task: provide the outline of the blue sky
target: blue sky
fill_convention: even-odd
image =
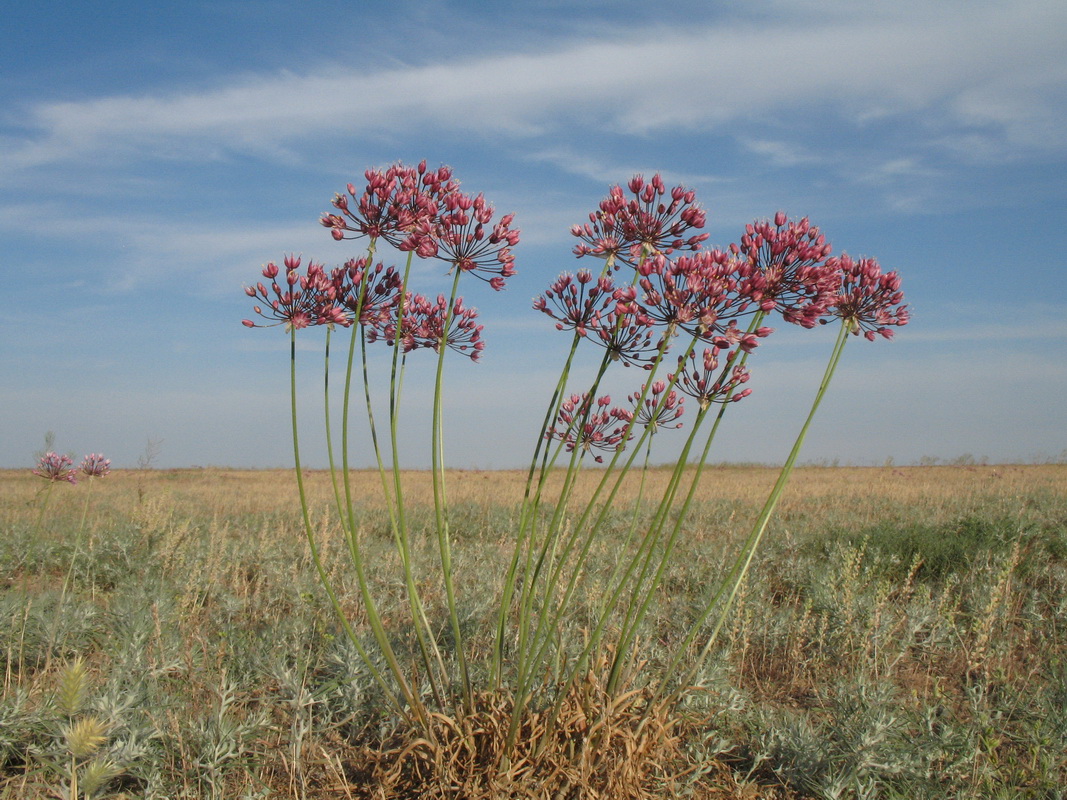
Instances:
[[[246,330],[251,303],[243,292],[265,263],[292,251],[334,266],[361,252],[357,242],[334,242],[318,222],[334,195],[370,167],[398,161],[452,165],[465,191],[483,193],[522,230],[514,277],[500,294],[473,280],[462,293],[481,313],[488,347],[480,364],[454,359],[446,369],[447,460],[456,467],[491,468],[523,465],[569,341],[529,304],[561,272],[578,268],[569,227],[586,219],[610,186],[640,172],[693,188],[708,214],[709,245],[738,241],[746,222],[782,211],[812,218],[839,251],[875,258],[901,275],[913,318],[893,342],[852,340],[801,459],[865,464],[973,455],[996,461],[1056,459],[1067,450],[1067,303],[1062,232],[1067,219],[1067,5],[1059,0],[856,3],[845,0],[650,3],[625,1],[515,4],[448,2],[235,2],[58,2],[45,13],[29,3],[5,4],[0,23],[0,263],[7,300],[0,308],[0,467],[28,467],[50,430],[60,451],[106,453],[118,467],[133,467],[150,439],[161,443],[156,466],[272,467],[290,464],[287,341],[281,330]],[[799,331],[781,323],[751,360],[753,395],[732,409],[711,460],[772,462],[783,459],[804,416],[832,346],[833,330]],[[415,353],[407,377],[403,463],[425,465],[432,363]],[[321,331],[304,331],[300,352],[305,461],[324,464],[319,407]],[[438,266],[426,263],[418,269],[419,290],[434,293],[447,287]],[[635,370],[619,370],[608,385],[619,401],[642,380]],[[353,462],[368,464],[362,430],[356,430]],[[675,447],[664,434],[661,460]]]

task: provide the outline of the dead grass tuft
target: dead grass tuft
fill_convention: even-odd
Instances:
[[[755,800],[794,797],[782,787],[740,783],[728,764],[691,764],[684,747],[685,738],[700,722],[662,706],[648,707],[648,692],[636,689],[609,700],[596,676],[592,674],[565,697],[553,724],[547,710],[530,710],[522,717],[516,746],[509,758],[504,751],[515,699],[506,692],[478,694],[475,712],[461,717],[433,714],[431,735],[414,728],[398,731],[384,741],[363,744],[351,750],[343,770],[348,782],[343,794],[362,800],[663,800],[684,796],[701,800]]]

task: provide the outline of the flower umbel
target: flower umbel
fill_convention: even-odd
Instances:
[[[695,350],[690,352],[687,357],[679,357],[678,362],[679,370],[677,384],[680,391],[696,399],[702,409],[706,409],[712,402],[719,403],[736,402],[751,394],[751,389],[738,390],[750,377],[747,368],[741,365],[728,366],[734,358],[735,352],[727,352],[726,357],[726,366],[720,371],[720,347],[704,349],[702,358],[698,362]]]
[[[900,289],[901,281],[896,271],[883,273],[877,261],[871,257],[855,261],[843,252],[840,257],[831,260],[832,264],[840,270],[841,288],[831,304],[831,313],[850,324],[851,333],[858,335],[862,332],[865,338],[873,342],[878,335],[890,340],[895,333],[886,326],[902,326],[908,323],[910,316],[906,305],[902,304],[904,294]]]
[[[428,170],[425,159],[416,167],[406,167],[401,162],[382,170],[369,169],[365,172],[366,186],[360,195],[353,184],[347,185],[347,195],[338,193],[332,203],[342,214],[325,214],[320,223],[330,229],[334,239],[369,237],[373,239],[382,238],[402,251],[415,251],[421,258],[434,255],[433,229],[442,199],[455,191],[458,185],[452,178],[451,168],[443,166],[434,171]]]
[[[250,320],[242,320],[245,327],[268,327],[284,323],[286,330],[306,328],[313,325],[328,324],[338,324],[346,327],[352,323],[337,302],[337,290],[331,278],[326,275],[322,265],[312,262],[308,264],[306,276],[299,273],[302,258],[290,255],[284,259],[283,286],[276,280],[280,273],[279,268],[272,261],[263,269],[262,275],[271,281],[269,288],[261,282],[244,290],[247,296],[266,302],[266,308],[255,305],[252,310],[263,318],[277,320],[269,325],[258,325]]]
[[[682,426],[680,419],[684,412],[684,399],[673,390],[664,394],[667,384],[661,380],[653,383],[649,392],[650,396],[639,404],[640,399],[646,388],[643,383],[640,392],[636,392],[628,396],[628,400],[635,406],[634,410],[635,424],[647,427],[652,435],[660,429],[676,429]]]
[[[589,325],[596,322],[602,314],[615,305],[613,296],[614,284],[610,276],[603,276],[594,282],[592,274],[587,270],[579,270],[576,276],[565,272],[540,296],[534,299],[533,308],[542,312],[557,320],[556,330],[575,330],[582,336],[587,335]]]
[[[63,481],[76,484],[76,471],[72,469],[73,459],[66,455],[61,455],[51,451],[39,458],[38,468],[31,472],[53,483]]]
[[[632,286],[625,289],[618,289],[612,294],[616,309],[590,322],[591,341],[605,347],[611,360],[621,362],[625,366],[637,366],[650,371],[659,352],[662,339],[654,339],[654,329],[651,320],[634,300],[635,292]]]
[[[488,282],[493,289],[498,291],[504,288],[505,279],[515,274],[513,247],[518,243],[520,231],[510,229],[515,216],[511,214],[503,216],[496,224],[492,224],[494,209],[485,202],[484,195],[470,196],[455,191],[443,198],[443,209],[436,223],[435,234],[437,248],[436,255],[460,270],[471,273]]]
[[[737,294],[738,278],[744,273],[744,263],[719,250],[699,252],[691,256],[681,256],[672,260],[660,255],[647,259],[637,267],[639,276],[638,285],[642,291],[641,304],[646,313],[655,321],[666,326],[673,333],[680,329],[722,346],[723,341],[717,341],[736,322],[734,318],[744,310],[744,299]]]
[[[403,351],[407,353],[420,348],[429,348],[439,353],[443,339],[446,347],[470,357],[472,361],[477,361],[485,345],[481,337],[483,326],[476,323],[477,310],[465,306],[462,296],[454,299],[450,315],[448,299],[440,294],[435,303],[421,295],[409,294],[405,303],[399,337]],[[393,346],[398,336],[398,326],[395,313],[386,324],[368,330],[368,341],[373,342],[381,339]]]
[[[611,401],[610,396],[602,396],[596,400],[596,408],[592,409],[590,394],[572,395],[561,404],[557,417],[557,424],[546,432],[545,438],[559,440],[565,443],[566,451],[571,452],[576,448],[593,453],[594,461],[603,463],[603,457],[594,450],[615,451],[623,449],[627,431],[633,412],[619,408],[609,408]]]
[[[681,186],[671,189],[668,201],[666,185],[657,173],[648,183],[641,175],[635,175],[627,185],[634,197],[627,199],[621,186],[613,186],[596,211],[589,215],[590,223],[572,226],[571,233],[583,241],[573,249],[576,256],[588,255],[607,258],[635,266],[652,254],[669,254],[677,250],[697,251],[710,234],[687,235],[690,231],[702,228],[706,221],[706,213],[695,202],[695,193]]]
[[[332,270],[331,277],[338,303],[353,315],[359,314],[358,323],[369,328],[385,325],[399,303],[403,280],[394,266],[385,267],[381,262],[371,267],[368,258],[349,259],[342,267]]]
[[[838,286],[837,270],[826,262],[832,248],[816,226],[812,226],[807,218],[791,222],[783,212],[778,212],[773,221],[758,221],[748,225],[739,245],[734,244],[729,247],[734,254],[742,256],[746,264],[739,290],[744,297],[765,312],[778,310],[786,321],[810,328],[814,326],[832,301]]]
[[[89,478],[99,478],[106,477],[110,472],[110,467],[111,461],[100,454],[93,453],[85,456],[80,466],[80,471]]]

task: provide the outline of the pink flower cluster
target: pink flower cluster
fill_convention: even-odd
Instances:
[[[908,317],[896,273],[883,274],[873,258],[855,262],[846,255],[831,257],[832,248],[821,231],[806,218],[792,220],[781,210],[770,220],[759,220],[747,225],[740,241],[723,250],[699,250],[707,235],[682,236],[703,225],[705,217],[691,191],[678,187],[671,191],[672,202],[651,208],[653,200],[667,191],[658,174],[650,184],[637,175],[628,186],[637,199],[628,200],[621,186],[615,186],[585,226],[575,226],[571,232],[584,242],[575,248],[576,255],[614,256],[617,264],[631,263],[637,274],[619,286],[607,270],[596,280],[589,271],[580,271],[576,278],[564,273],[532,305],[557,321],[557,330],[571,329],[607,347],[614,359],[628,363],[646,363],[650,353],[670,337],[684,330],[720,349],[736,347],[748,353],[773,330],[767,326],[743,333],[738,320],[755,312],[778,313],[787,322],[810,328],[835,316],[848,318],[869,337],[890,335],[887,326],[906,324]],[[699,251],[670,258],[675,250]],[[650,332],[653,327],[665,329],[660,337]]]
[[[32,473],[52,482],[66,481],[72,484],[76,484],[76,471],[72,468],[73,460],[70,456],[62,455],[50,451],[39,458],[37,468]]]
[[[320,223],[330,229],[334,239],[367,237],[374,239],[381,238],[403,251],[416,251],[422,258],[435,255],[436,247],[432,234],[442,199],[457,190],[459,184],[453,180],[451,168],[444,166],[435,171],[428,170],[425,159],[416,167],[406,167],[399,163],[382,170],[369,169],[365,172],[366,186],[360,194],[352,183],[347,185],[347,195],[338,193],[332,203],[342,214],[324,214]]]
[[[52,482],[68,482],[76,485],[78,471],[89,478],[106,477],[110,472],[111,461],[96,453],[84,456],[78,470],[73,469],[73,457],[49,451],[38,459],[38,467],[31,473]]]
[[[571,233],[583,241],[573,249],[577,256],[590,255],[613,259],[617,267],[623,263],[635,266],[654,254],[670,254],[677,250],[698,250],[708,234],[689,234],[692,230],[702,228],[706,221],[706,214],[695,202],[695,192],[680,186],[671,189],[668,201],[666,185],[657,173],[648,183],[641,175],[635,175],[627,185],[632,197],[628,198],[620,186],[613,187],[586,224],[572,226]]]
[[[339,213],[325,214],[320,221],[337,240],[369,237],[372,249],[379,238],[421,258],[436,258],[449,264],[449,270],[472,274],[500,291],[515,271],[513,250],[521,233],[512,227],[515,217],[509,213],[494,222],[494,210],[481,194],[474,196],[461,193],[449,167],[429,170],[424,160],[416,168],[397,164],[382,170],[366,170],[363,191],[349,183],[346,194],[336,194],[332,204]],[[290,330],[319,325],[364,326],[370,341],[400,342],[405,352],[423,347],[439,350],[442,345],[477,359],[484,345],[474,309],[468,308],[460,297],[450,303],[439,297],[436,302],[403,290],[403,281],[395,268],[371,264],[370,258],[354,259],[328,273],[321,264],[310,263],[304,273],[299,272],[301,258],[287,256],[284,274],[271,262],[262,271],[269,282],[246,288],[246,294],[258,301],[253,312]],[[245,319],[244,326],[259,327],[256,322]]]
[[[105,477],[110,474],[110,467],[111,461],[100,454],[93,453],[85,456],[80,466],[80,471],[89,478],[98,478]]]
[[[883,273],[877,261],[869,258],[855,261],[845,253],[833,260],[841,275],[841,284],[833,300],[831,308],[833,314],[851,324],[851,332],[857,336],[862,331],[865,338],[872,341],[879,335],[887,339],[893,338],[893,331],[885,326],[903,326],[909,321],[909,310],[902,304],[903,294],[900,290],[901,280],[896,272]]]
[[[743,278],[738,288],[742,296],[766,312],[776,311],[782,314],[784,320],[808,328],[814,327],[826,313],[841,280],[836,267],[826,260],[833,249],[820,231],[805,218],[798,221],[790,221],[783,211],[775,215],[773,224],[769,221],[758,221],[748,225],[739,245],[731,244],[730,251],[742,259]]]
[[[696,399],[701,408],[705,409],[712,403],[737,402],[752,393],[750,388],[740,389],[743,384],[748,382],[750,376],[747,368],[740,364],[733,364],[735,352],[730,352],[726,354],[724,371],[720,373],[720,347],[704,349],[702,357],[698,362],[696,351],[690,351],[687,356],[679,357],[676,384],[682,392]],[[670,375],[671,380],[676,375]]]
[[[474,361],[478,361],[485,342],[481,339],[482,326],[476,323],[477,311],[466,307],[462,298],[456,298],[450,309],[447,298],[440,294],[434,303],[423,296],[408,294],[404,305],[401,325],[394,316],[384,324],[368,329],[368,341],[373,342],[381,339],[394,346],[398,338],[405,353],[421,348],[429,348],[439,353],[442,340],[446,347],[470,357]]]
[[[505,279],[515,274],[514,256],[511,250],[519,241],[519,231],[510,229],[515,216],[510,213],[492,225],[493,208],[487,205],[482,194],[473,197],[453,191],[444,198],[444,210],[438,219],[435,239],[438,246],[437,255],[461,271],[473,273],[487,281],[493,289],[498,291],[504,288]]]
[[[284,324],[287,330],[305,328],[313,325],[328,324],[350,325],[351,321],[338,301],[338,292],[333,280],[325,272],[323,265],[312,262],[308,264],[305,275],[300,273],[301,258],[291,255],[284,258],[284,273],[279,284],[278,277],[281,273],[277,265],[272,262],[265,266],[261,274],[270,281],[269,288],[262,282],[253,287],[247,287],[245,291],[248,296],[262,301],[267,306],[253,305],[253,311],[264,318],[276,320],[273,325]],[[260,327],[247,318],[243,323],[246,327]]]
[[[412,251],[421,258],[436,257],[463,271],[475,273],[497,290],[504,289],[505,279],[515,274],[513,248],[518,243],[520,231],[511,229],[515,215],[507,214],[493,224],[494,210],[481,194],[472,196],[460,192],[449,167],[443,166],[435,171],[429,171],[424,160],[416,168],[397,164],[383,170],[366,170],[367,185],[361,194],[349,183],[348,195],[336,194],[333,204],[342,214],[324,214],[320,223],[330,229],[334,239],[368,237],[372,240],[383,239],[402,251]]]
[[[611,402],[610,396],[602,396],[593,403],[590,394],[573,394],[562,403],[556,417],[556,424],[546,432],[545,438],[561,440],[569,453],[577,449],[593,453],[594,461],[603,463],[603,456],[594,451],[614,451],[622,449],[631,427],[632,411],[620,408],[610,408]]]
[[[672,338],[683,331],[708,345],[699,356],[695,347],[678,358],[678,370],[670,377],[680,392],[694,398],[704,410],[712,403],[736,402],[750,394],[748,369],[736,363],[740,352],[749,353],[774,329],[740,325],[744,317],[777,313],[786,321],[809,329],[837,316],[852,325],[852,333],[890,338],[889,327],[908,323],[897,273],[884,273],[873,259],[854,261],[846,255],[831,258],[832,248],[821,231],[806,218],[792,220],[781,210],[770,220],[758,220],[746,226],[740,241],[721,250],[701,250],[707,235],[694,232],[705,224],[706,215],[695,202],[694,193],[680,186],[668,191],[659,175],[647,183],[638,175],[627,184],[631,196],[620,186],[613,187],[586,224],[573,226],[571,233],[582,241],[573,250],[578,257],[592,255],[610,260],[598,278],[586,270],[559,276],[532,306],[554,319],[558,330],[570,330],[606,348],[611,359],[648,368],[669,349]],[[641,425],[663,425],[666,414],[681,414],[681,400],[659,383],[653,385],[652,399],[636,410]],[[611,272],[628,263],[636,272],[629,280],[617,280]],[[590,411],[587,398],[581,408]],[[579,407],[574,397],[569,406]]]
[[[667,392],[667,384],[663,381],[657,381],[652,384],[642,403],[640,395],[645,394],[646,385],[642,383],[641,390],[628,396],[629,402],[635,406],[633,414],[635,425],[645,426],[653,434],[660,429],[676,429],[682,426],[680,420],[684,412],[684,398],[679,396],[674,390]]]

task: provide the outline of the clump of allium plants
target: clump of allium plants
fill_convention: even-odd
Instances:
[[[88,487],[69,567],[62,586],[59,604],[61,608],[67,596],[77,560],[82,548],[91,502],[91,489],[95,480],[109,475],[111,461],[100,454],[94,453],[85,456],[79,466],[75,470],[73,457],[69,455],[62,455],[50,450],[38,457],[38,466],[32,473],[47,482],[42,491],[42,496],[34,532],[39,531],[54,488],[57,483],[68,483],[75,486],[80,475],[86,480]],[[50,665],[52,649],[57,635],[60,618],[57,614],[52,630],[46,666]]]
[[[558,276],[532,304],[572,341],[534,444],[510,555],[490,627],[491,650],[473,651],[454,572],[444,456],[444,365],[448,352],[477,361],[486,343],[475,311],[458,292],[475,278],[499,292],[514,273],[519,234],[511,214],[499,216],[483,196],[462,193],[449,168],[429,169],[423,164],[367,170],[363,188],[350,184],[320,221],[336,240],[364,239],[367,250],[334,268],[292,256],[263,268],[263,280],[245,290],[262,322],[243,321],[249,327],[280,325],[289,334],[293,445],[306,536],[319,576],[348,637],[394,712],[434,742],[447,727],[476,751],[477,730],[500,733],[488,763],[498,771],[514,770],[520,749],[527,763],[550,747],[581,686],[596,686],[600,717],[669,718],[711,653],[850,336],[888,339],[909,320],[897,273],[884,271],[874,259],[835,255],[823,232],[807,219],[792,219],[782,212],[746,226],[738,244],[706,248],[705,215],[691,190],[640,176],[612,189],[586,223],[573,226],[575,256],[598,265]],[[770,335],[774,318],[809,329],[837,321],[838,333],[813,404],[777,480],[722,585],[709,593],[677,648],[653,669],[643,665],[642,636],[652,599],[670,575],[674,550],[717,433],[728,408],[750,395],[750,362]],[[373,647],[357,631],[341,604],[340,589],[325,568],[304,488],[297,428],[297,332],[319,325],[325,329],[326,435],[336,510]],[[361,538],[362,525],[349,481],[351,411],[362,404],[385,495],[415,657],[406,662],[382,620]],[[430,435],[437,562],[431,574],[416,574],[411,530],[397,445],[404,370],[417,351],[430,351],[436,373]],[[592,600],[594,618],[577,637],[566,624],[579,595],[588,602],[584,568],[611,512],[626,507],[633,515],[614,572]],[[681,427],[685,440],[666,489],[658,498],[620,497],[628,472],[647,469],[655,434]],[[329,370],[331,336],[348,331],[339,449],[331,436]],[[425,296],[411,284],[414,260],[438,261],[452,279],[449,295]],[[607,371],[632,366],[640,377],[623,404],[600,391]],[[590,459],[603,465],[590,499],[576,501],[576,476]],[[572,374],[579,348],[599,347],[603,355],[591,379]],[[382,377],[371,376],[367,348],[378,342],[392,348],[390,368]],[[430,622],[425,594],[432,585],[447,605],[447,630]],[[402,268],[374,260],[381,241],[407,255]],[[375,414],[371,387],[388,389],[387,412]],[[585,750],[595,753],[611,740],[590,735]],[[507,724],[485,723],[489,708]]]
[[[31,472],[47,482],[42,491],[42,499],[35,530],[39,529],[49,503],[54,486],[58,483],[76,484],[80,474],[87,479],[90,487],[94,479],[105,477],[110,473],[110,461],[99,454],[93,453],[84,457],[79,467],[75,468],[73,457],[50,450],[38,458],[37,468]],[[91,495],[87,492],[80,528],[84,528],[89,509]]]

